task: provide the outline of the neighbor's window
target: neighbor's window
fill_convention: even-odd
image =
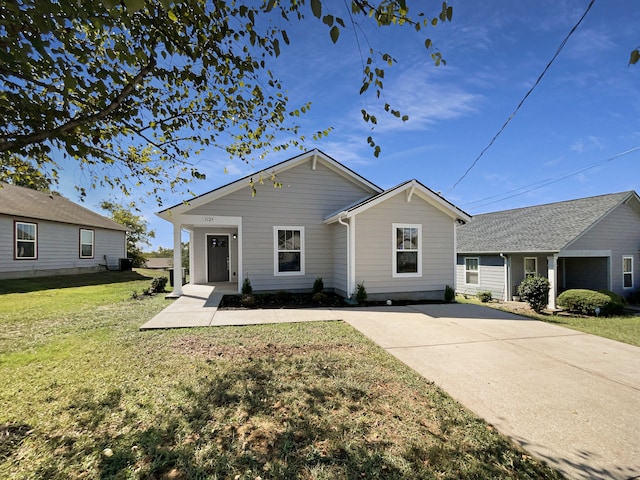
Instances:
[[[274,262],[274,275],[303,275],[305,266],[304,255],[304,227],[274,227],[274,243],[275,247]]]
[[[465,283],[468,284],[479,285],[479,258],[475,257],[465,257]]]
[[[623,256],[623,288],[628,289],[633,288],[633,256]]]
[[[80,229],[80,258],[94,258],[94,231],[87,229]]]
[[[37,259],[37,224],[33,223],[19,222],[15,222],[15,259]]]
[[[526,278],[534,276],[537,276],[537,258],[535,257],[525,257],[524,262],[525,279]]]
[[[422,259],[421,244],[421,225],[397,224],[393,224],[393,277],[414,277],[421,276]]]

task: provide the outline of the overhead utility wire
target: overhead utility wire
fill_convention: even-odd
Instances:
[[[543,187],[547,186],[591,169],[609,162],[626,155],[640,150],[640,146],[639,146],[617,154],[604,160],[598,161],[580,169],[569,172],[556,177],[553,177],[541,180],[532,184],[523,186],[507,192],[462,204],[463,206],[480,203],[480,207],[489,205],[513,198]],[[509,196],[488,202],[485,201],[510,194],[515,192],[520,192]]]
[[[489,143],[479,154],[465,172],[454,184],[448,191],[447,193],[451,192],[468,174],[474,167],[487,150],[492,147],[493,144],[517,113],[523,104],[540,82],[552,64],[558,56],[573,33],[574,33],[594,4],[595,0],[591,0],[587,8],[581,17],[561,43],[556,52],[537,79],[531,88],[527,92],[515,109]]]

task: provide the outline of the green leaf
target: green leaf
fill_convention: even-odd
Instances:
[[[265,8],[265,12],[267,12],[267,13],[271,11],[275,5],[276,1],[274,0],[269,0]]]
[[[281,33],[283,40],[285,43],[285,44],[289,45],[290,43],[288,35],[286,31],[284,30],[282,30]]]
[[[335,44],[339,38],[340,32],[339,28],[337,26],[333,26],[330,31],[330,36],[333,43]]]
[[[637,49],[636,49],[632,51],[630,55],[629,65],[633,65],[637,63],[640,59],[640,51]]]
[[[426,39],[425,42],[425,46],[428,50],[429,49],[432,47],[432,40],[430,39]]]
[[[334,22],[334,17],[331,15],[325,15],[322,20],[324,24],[329,25],[327,26],[332,26]]]
[[[311,2],[310,2],[313,15],[320,20],[321,16],[321,12],[322,8],[320,0],[311,0]]]
[[[168,18],[174,22],[177,22],[178,20],[178,18],[172,9],[168,13]]]
[[[144,8],[145,4],[145,0],[124,0],[125,5],[127,10],[129,13],[133,13],[138,11]]]

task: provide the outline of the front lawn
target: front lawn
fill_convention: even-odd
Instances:
[[[137,328],[168,304],[162,296],[133,299],[133,291],[140,293],[150,285],[151,278],[136,272],[106,272],[103,277],[37,280],[29,290],[29,282],[0,281],[0,359],[0,478],[171,478],[254,479],[427,478],[560,478],[557,473],[530,458],[481,420],[343,322],[331,322],[139,332]]]
[[[577,330],[637,346],[640,346],[640,316],[630,313],[626,315],[606,317],[578,316],[563,314],[536,313],[523,302],[493,302],[483,303],[474,297],[465,298],[459,295],[456,300],[463,303],[474,303],[510,312]]]

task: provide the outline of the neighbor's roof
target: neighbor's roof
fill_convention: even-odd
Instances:
[[[105,217],[75,203],[61,196],[4,183],[0,183],[0,214],[31,219],[41,220],[114,230],[127,231],[127,228]]]
[[[634,190],[619,193],[603,195],[491,213],[474,215],[470,222],[458,228],[457,249],[458,253],[506,253],[529,252],[558,252],[564,248],[619,205],[630,200],[640,210],[640,200]]]

